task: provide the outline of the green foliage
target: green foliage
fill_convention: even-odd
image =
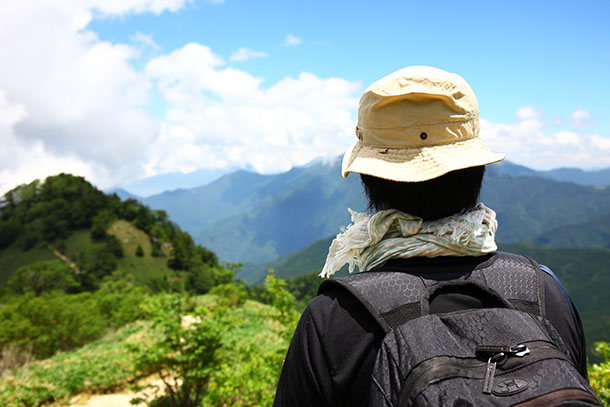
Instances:
[[[212,266],[196,262],[186,274],[186,283],[185,288],[189,291],[199,294],[205,294],[213,287],[222,284],[227,284],[233,281],[234,276],[234,272],[220,265]]]
[[[117,269],[117,259],[115,255],[106,247],[102,247],[94,250],[93,257],[89,263],[85,265],[84,269],[91,273],[98,278],[102,278],[107,275],[111,274],[111,272]]]
[[[90,231],[92,238],[96,240],[103,240],[106,236],[106,230],[117,216],[113,212],[107,209],[102,209],[93,217]]]
[[[30,292],[20,296],[4,297],[0,305],[0,343],[0,347],[12,343],[23,349],[30,349],[37,358],[49,357],[57,351],[63,351],[77,348],[101,336],[111,327],[119,327],[142,316],[140,304],[145,298],[145,289],[134,285],[132,278],[118,274],[106,279],[100,290],[94,293],[65,294],[57,292],[43,292],[39,297]]]
[[[595,345],[595,351],[603,359],[602,363],[589,365],[588,372],[589,372],[590,384],[605,405],[610,405],[610,343],[604,342],[597,342]]]
[[[151,346],[134,346],[134,352],[136,356],[136,367],[142,371],[155,371],[159,373],[165,385],[166,393],[165,402],[172,406],[194,407],[199,405],[204,395],[213,366],[217,363],[216,352],[220,346],[220,337],[223,327],[217,320],[219,314],[212,314],[205,308],[197,308],[190,317],[186,318],[187,304],[185,296],[166,294],[157,297],[147,303],[146,308],[154,327],[161,335],[161,339]]]
[[[144,255],[144,250],[143,248],[139,243],[136,248],[135,255],[138,257],[143,257]]]
[[[282,324],[290,326],[295,323],[298,317],[295,307],[295,297],[286,289],[287,285],[286,281],[275,278],[273,270],[269,270],[269,273],[265,281],[265,290],[268,296],[271,300],[271,305],[279,311],[280,315],[278,319]]]
[[[290,293],[286,291],[284,282],[275,278],[271,270],[266,280],[265,295],[274,306],[270,307],[254,302],[247,302],[242,306],[225,310],[220,321],[226,326],[221,341],[222,346],[217,353],[219,362],[209,380],[207,392],[202,403],[203,407],[222,406],[237,406],[242,407],[271,405],[282,364],[298,319],[298,314],[294,308],[294,299]],[[215,292],[226,290],[220,287],[214,289]],[[231,290],[227,290],[230,296],[235,293]]]
[[[154,257],[160,257],[162,256],[162,252],[159,244],[152,244],[151,247],[151,256]]]
[[[32,291],[36,296],[40,296],[44,292],[48,292],[54,290],[59,290],[66,291],[79,285],[74,276],[73,272],[69,266],[61,260],[55,259],[56,260],[41,261],[35,262],[17,269],[8,282],[8,287],[16,293],[21,294]]]
[[[288,349],[289,339],[293,328],[278,323],[279,312],[273,308],[254,302],[246,302],[242,307],[226,310],[221,320],[225,327],[221,340],[222,347],[217,351],[218,362],[209,380],[207,390],[201,405],[205,407],[225,406],[248,407],[272,405],[275,389],[285,355]]]
[[[0,332],[0,345],[13,343],[22,348],[31,347],[35,356],[39,358],[47,357],[59,350],[66,350],[73,349],[100,337],[105,330],[106,324],[97,311],[94,296],[90,293],[84,293],[72,295],[53,293],[45,293],[38,297],[31,295],[24,295],[4,304],[0,309],[0,325],[4,327]]]
[[[106,249],[111,253],[117,258],[122,258],[124,254],[122,244],[118,237],[114,235],[107,235],[105,241]]]
[[[309,274],[292,278],[286,280],[286,289],[295,297],[297,309],[303,311],[310,300],[317,295],[318,288],[324,279],[319,276],[319,271],[315,271]]]
[[[147,324],[137,323],[126,327],[111,335],[90,344],[74,352],[61,353],[43,361],[31,363],[3,377],[0,383],[0,406],[7,407],[42,406],[54,403],[67,404],[74,395],[82,392],[103,393],[122,388],[135,379],[134,356],[129,349],[133,342],[143,343],[152,340],[154,332],[149,330]]]
[[[166,387],[166,395],[156,400],[150,405],[189,406],[250,406],[271,405],[283,360],[299,315],[294,309],[294,297],[284,289],[285,283],[269,274],[265,288],[266,295],[273,307],[247,301],[247,290],[243,285],[225,284],[214,287],[208,295],[190,300],[183,295],[169,294],[158,296],[145,306],[161,339],[152,345],[133,346],[137,356],[137,367],[142,371],[159,371]]]
[[[20,230],[22,226],[16,219],[10,219],[5,221],[0,218],[0,249],[6,248],[12,244],[15,240],[19,234]]]
[[[230,283],[228,284],[224,284],[218,285],[212,288],[209,293],[219,298],[219,304],[227,306],[231,308],[243,305],[248,298],[248,292],[245,286]]]
[[[195,245],[190,235],[177,229],[171,239],[172,249],[171,256],[167,263],[168,267],[177,270],[189,270],[195,253]]]

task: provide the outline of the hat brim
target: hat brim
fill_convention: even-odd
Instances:
[[[415,148],[393,148],[368,146],[358,141],[345,153],[342,164],[342,171],[343,177],[347,177],[348,173],[352,172],[370,175],[390,180],[406,182],[420,182],[435,178],[455,170],[490,164],[504,159],[506,155],[492,152],[487,148],[479,137],[448,144]]]

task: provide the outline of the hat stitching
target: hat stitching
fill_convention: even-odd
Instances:
[[[433,122],[429,122],[425,124],[417,125],[412,125],[400,127],[365,127],[358,125],[357,128],[362,130],[366,129],[373,130],[380,130],[385,131],[383,130],[405,129],[418,128],[442,124],[465,123],[469,122],[478,118],[478,114],[474,116],[470,116],[465,120],[452,120]]]
[[[380,149],[399,150],[407,150],[411,149],[415,150],[428,149],[449,145],[464,144],[473,140],[478,140],[480,137],[473,136],[469,138],[463,138],[457,141],[448,141],[440,143],[430,144],[424,145],[417,147],[412,146],[408,147],[395,146],[379,145],[366,144],[360,140],[356,143],[362,148],[363,147]]]

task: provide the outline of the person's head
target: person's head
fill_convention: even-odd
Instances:
[[[376,211],[386,209],[396,209],[409,214],[420,217],[424,220],[434,220],[460,213],[473,207],[477,204],[485,169],[484,165],[456,170],[430,180],[419,182],[401,182],[388,180],[365,174],[361,174],[362,183],[369,202],[369,209]]]
[[[372,209],[397,209],[430,220],[448,216],[470,208],[477,202],[485,165],[502,160],[505,156],[489,151],[479,136],[479,114],[476,96],[464,79],[457,75],[436,68],[417,66],[402,69],[379,80],[366,89],[360,100],[356,133],[358,139],[343,157],[342,173],[345,178],[351,172],[360,173]]]

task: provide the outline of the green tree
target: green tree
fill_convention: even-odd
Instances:
[[[136,248],[135,255],[138,257],[143,257],[144,255],[144,250],[143,248],[139,243]]]
[[[115,218],[115,214],[107,209],[99,211],[92,219],[92,224],[90,230],[92,238],[96,240],[101,240],[105,238],[107,229]]]
[[[177,270],[189,270],[192,263],[195,252],[195,245],[190,235],[189,234],[178,229],[176,229],[175,234],[171,241],[172,247],[172,253],[167,263],[168,267]]]
[[[118,258],[122,258],[124,254],[122,244],[120,240],[117,236],[113,235],[107,235],[105,241],[106,247],[108,251]]]
[[[155,242],[152,243],[151,252],[151,256],[154,257],[161,257],[163,254],[160,247],[160,244],[156,244]]]
[[[93,254],[93,258],[90,264],[88,265],[87,270],[92,273],[95,277],[101,278],[107,275],[111,274],[112,271],[116,270],[118,264],[115,255],[111,252],[105,247],[102,247],[95,250]]]
[[[165,294],[157,297],[147,303],[145,308],[153,322],[153,326],[161,333],[162,339],[150,346],[135,345],[133,349],[137,356],[137,367],[143,371],[158,371],[165,385],[167,396],[163,397],[163,405],[189,407],[199,406],[204,395],[210,375],[214,371],[213,367],[217,364],[216,352],[221,346],[220,341],[223,325],[218,319],[219,314],[211,313],[205,308],[201,307],[196,309],[189,318],[184,317],[187,311],[186,296],[173,294]],[[147,401],[140,398],[139,403]]]
[[[27,229],[26,229],[21,246],[21,250],[25,251],[29,250],[35,246],[41,239],[40,235],[37,229],[31,228]]]
[[[284,280],[276,278],[274,274],[274,270],[270,269],[265,281],[265,291],[270,300],[271,305],[279,311],[280,313],[278,320],[283,324],[290,327],[296,324],[298,317],[298,313],[295,307],[295,298],[287,289],[287,284]]]
[[[21,224],[15,219],[11,219],[4,221],[0,219],[0,249],[6,248],[12,244],[20,234]]]
[[[18,268],[13,274],[8,282],[8,286],[16,293],[23,294],[30,291],[39,296],[44,292],[55,290],[61,290],[65,291],[79,285],[74,276],[74,273],[68,265],[59,259],[55,260],[39,261]]]
[[[53,212],[42,219],[42,236],[48,243],[58,238],[66,238],[69,234],[69,223],[65,220],[60,217],[62,216],[55,212]]]

